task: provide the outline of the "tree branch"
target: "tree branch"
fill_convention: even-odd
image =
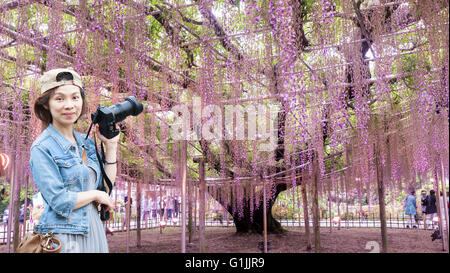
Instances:
[[[232,43],[228,38],[220,23],[217,20],[213,14],[210,8],[204,6],[200,3],[200,5],[199,9],[202,16],[206,18],[209,24],[213,29],[216,35],[219,39],[223,47],[233,55],[235,59],[239,61],[243,59],[243,56],[239,51]],[[201,0],[194,0],[198,3],[201,2],[203,1]]]

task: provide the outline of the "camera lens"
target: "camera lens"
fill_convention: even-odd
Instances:
[[[129,102],[133,105],[133,108],[132,108],[134,112],[133,111],[132,115],[135,116],[139,114],[143,111],[143,105],[137,101],[135,97],[133,96],[129,96],[131,97],[127,97],[125,100]]]
[[[126,98],[124,102],[117,104],[114,105],[110,107],[111,112],[114,114],[115,118],[115,122],[120,122],[124,120],[127,116],[131,115],[135,116],[139,114],[143,111],[143,105],[137,101],[135,97],[131,96]]]

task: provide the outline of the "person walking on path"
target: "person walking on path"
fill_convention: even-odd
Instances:
[[[142,199],[141,204],[141,208],[143,212],[141,215],[141,222],[144,222],[145,224],[145,228],[148,228],[148,223],[150,219],[151,215],[151,201],[149,198],[148,194],[146,194],[146,198]]]
[[[98,213],[99,204],[105,205],[107,210],[113,210],[114,204],[108,193],[103,190],[108,188],[103,182],[100,163],[97,158],[94,141],[79,133],[74,130],[74,124],[87,113],[87,106],[86,97],[79,74],[69,68],[67,69],[55,69],[45,72],[39,80],[41,94],[34,103],[34,112],[37,118],[41,120],[44,129],[33,143],[30,149],[30,167],[34,181],[42,196],[44,203],[44,210],[39,220],[39,224],[35,225],[34,232],[39,233],[53,232],[56,238],[60,239],[63,253],[96,252],[109,252],[105,229]],[[105,172],[113,184],[116,178],[117,168],[116,160],[119,135],[109,140],[101,134],[97,124],[96,128],[97,134],[105,146]]]
[[[151,203],[152,219],[152,223],[156,223],[157,221],[157,202],[156,202],[154,197],[151,197]]]
[[[405,213],[407,216],[408,217],[407,228],[410,228],[410,224],[413,228],[417,228],[417,226],[415,224],[415,219],[417,206],[416,203],[415,191],[411,191],[410,194],[408,194],[404,201],[405,203],[404,207],[405,209]]]
[[[7,207],[4,211],[3,214],[2,223],[5,227],[8,223],[9,215],[9,208]]]
[[[176,218],[178,217],[179,209],[179,205],[178,198],[176,195],[173,200],[174,204],[174,208],[173,217]]]
[[[131,216],[133,200],[132,198],[128,198],[128,196],[124,196],[124,201],[122,209],[123,209],[123,213],[122,214],[123,216],[121,225],[122,225],[121,229],[123,233],[126,230],[127,226],[127,216],[130,216],[127,214],[130,214]],[[130,208],[128,212],[128,209],[128,202],[130,202]],[[131,220],[131,217],[130,218]]]
[[[431,228],[434,229],[434,224],[435,226],[433,219],[437,216],[437,212],[436,199],[435,192],[434,190],[430,190],[430,195],[427,196],[426,207],[426,214],[427,222],[431,223]],[[426,227],[430,228],[430,224]]]
[[[427,229],[426,209],[427,203],[427,194],[426,190],[422,190],[421,193],[421,216],[423,220],[424,229]]]
[[[167,199],[167,218],[170,222],[172,219],[172,215],[174,208],[174,204],[175,200],[170,194]]]

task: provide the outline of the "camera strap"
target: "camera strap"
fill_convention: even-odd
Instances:
[[[97,158],[100,164],[99,163],[101,171],[101,172],[106,183],[109,189],[109,193],[106,189],[105,191],[109,194],[111,194],[112,188],[113,187],[112,183],[106,174],[104,167],[105,159],[104,161],[105,156],[104,151],[103,144],[101,141],[101,147],[102,155],[101,157],[98,151],[95,133],[94,134],[94,139],[95,147]]]
[[[109,193],[105,188],[105,192],[108,192],[106,193],[111,194],[113,186],[112,183],[106,174],[104,170],[105,159],[104,161],[105,155],[103,146],[103,142],[101,142],[101,147],[102,155],[101,157],[98,151],[96,138],[95,131],[94,134],[94,139],[96,154],[97,158],[99,162],[101,172],[106,183],[109,189]],[[84,139],[87,139],[94,123],[92,122],[86,135],[86,138]]]

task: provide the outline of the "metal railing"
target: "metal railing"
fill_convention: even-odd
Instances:
[[[379,218],[374,214],[356,217],[352,216],[347,219],[341,219],[340,223],[335,223],[328,218],[321,218],[320,223],[320,227],[345,228],[377,228],[381,227]],[[181,222],[181,216],[179,213],[176,217],[168,218],[163,218],[163,221],[160,221],[160,215],[141,220],[141,229],[150,229],[162,227],[179,227]],[[406,215],[395,215],[389,214],[386,220],[387,228],[405,229],[409,227],[408,219]],[[206,217],[205,224],[206,227],[235,227],[232,218],[221,217]],[[111,220],[106,222],[107,227],[114,232],[126,231],[125,215],[116,213]],[[291,217],[274,217],[284,227],[305,227],[305,220]],[[7,240],[7,222],[0,222],[0,244],[6,244]],[[20,234],[24,234],[23,228],[25,224],[25,233],[33,231],[34,225],[29,219],[25,223],[20,225]],[[130,230],[137,230],[137,225],[136,217],[132,216],[130,223]],[[423,220],[420,216],[418,222],[413,224],[420,229],[424,229]],[[193,224],[199,225],[199,219],[194,219]],[[311,216],[309,224],[312,228],[313,221]],[[411,225],[409,228],[413,228]]]

